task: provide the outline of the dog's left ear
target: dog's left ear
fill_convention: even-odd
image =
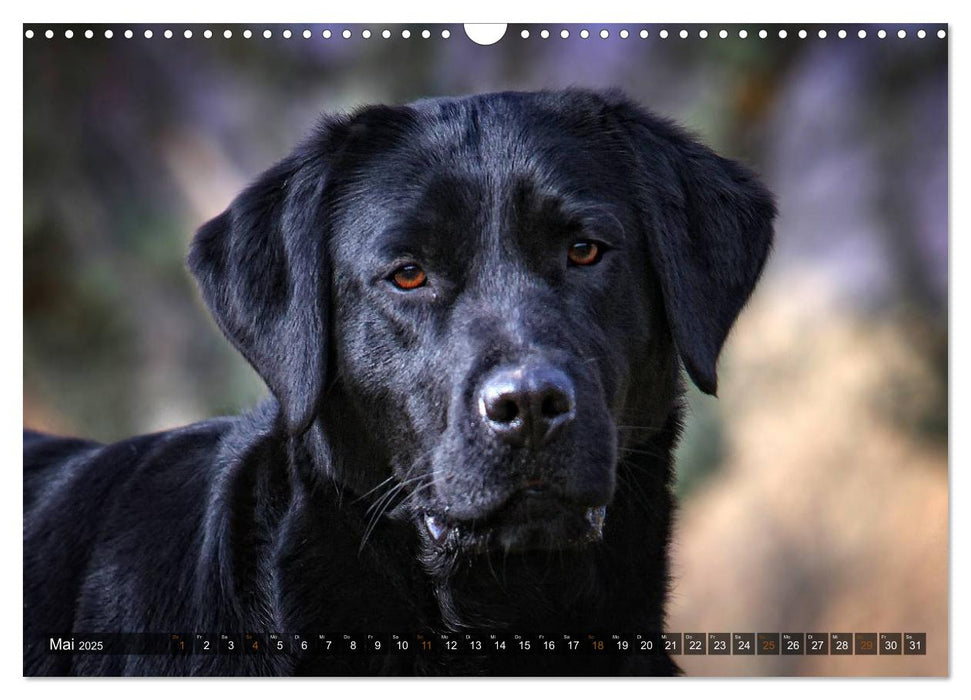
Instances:
[[[221,214],[201,227],[194,238],[187,264],[197,280],[202,296],[225,335],[253,366],[278,399],[288,431],[297,435],[306,429],[316,413],[323,390],[327,360],[329,279],[321,204],[328,171],[322,152],[309,143],[261,175]]]
[[[717,359],[726,337],[759,278],[771,246],[776,209],[772,196],[748,169],[711,151],[673,124],[652,115],[622,96],[614,93],[605,98],[628,136],[640,165],[636,185],[649,238],[649,249],[664,299],[665,310],[679,354],[691,379],[704,393],[717,393]]]

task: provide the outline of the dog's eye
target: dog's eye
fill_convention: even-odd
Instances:
[[[397,288],[404,290],[412,290],[423,286],[427,280],[427,276],[424,270],[416,264],[408,264],[396,269],[392,274],[390,279]]]
[[[578,266],[588,266],[598,263],[602,257],[604,250],[603,246],[593,241],[578,241],[571,246],[568,252],[568,257],[570,264]]]

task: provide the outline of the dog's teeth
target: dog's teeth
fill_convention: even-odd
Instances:
[[[428,531],[433,540],[439,542],[443,539],[447,532],[447,527],[443,521],[434,515],[430,514],[425,514],[425,524]]]
[[[603,528],[606,512],[606,506],[600,506],[587,509],[586,518],[591,526],[591,533],[594,538],[599,539],[603,537]]]

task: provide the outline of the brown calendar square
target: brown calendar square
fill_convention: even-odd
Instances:
[[[755,635],[752,633],[734,633],[732,636],[732,653],[735,655],[755,655]]]
[[[708,654],[713,655],[731,655],[731,635],[728,633],[709,633],[708,638]]]
[[[818,633],[806,633],[806,655],[829,655],[829,634],[816,632]]]
[[[926,655],[926,633],[905,633],[903,640],[903,651],[904,655]]]
[[[703,633],[684,633],[683,640],[683,649],[685,654],[690,655],[703,655],[707,654],[706,635]]]
[[[853,655],[853,637],[852,633],[830,633],[830,654],[835,655]]]
[[[879,652],[880,655],[901,655],[903,647],[901,633],[880,633],[878,642]]]
[[[778,655],[780,652],[780,633],[758,633],[756,642],[757,652],[758,655]]]
[[[781,636],[781,653],[784,655],[803,655],[805,652],[805,633],[783,633]]]
[[[854,633],[854,653],[858,655],[873,655],[877,654],[877,633]]]

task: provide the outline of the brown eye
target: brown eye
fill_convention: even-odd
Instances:
[[[394,285],[400,289],[405,290],[412,290],[424,285],[427,280],[427,276],[423,269],[417,265],[409,264],[398,268],[392,275],[391,279]]]
[[[601,247],[596,243],[592,241],[580,241],[572,245],[568,252],[568,258],[571,264],[581,266],[586,266],[595,264],[601,259],[603,251]]]

